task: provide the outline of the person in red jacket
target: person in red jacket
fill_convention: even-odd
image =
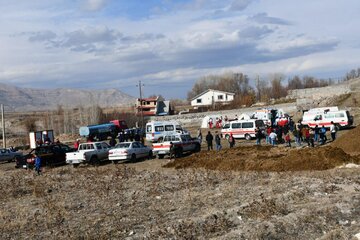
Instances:
[[[80,139],[77,139],[74,143],[74,148],[77,149],[78,149],[80,143]]]

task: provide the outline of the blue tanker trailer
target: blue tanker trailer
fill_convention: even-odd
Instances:
[[[96,139],[102,141],[100,140],[105,140],[109,137],[116,137],[120,130],[126,129],[127,127],[126,122],[124,121],[114,120],[109,123],[94,125],[84,126],[79,128],[79,132],[80,136],[88,138],[92,140]]]

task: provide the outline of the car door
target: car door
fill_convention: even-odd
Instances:
[[[103,159],[109,158],[108,157],[108,153],[111,147],[111,146],[104,142],[102,143],[101,143],[103,151]]]
[[[141,156],[141,157],[145,157],[148,156],[148,152],[146,147],[141,143],[138,143],[139,147],[138,149],[139,153]]]
[[[0,161],[8,161],[12,159],[10,159],[11,155],[10,157],[10,152],[6,149],[1,149],[0,152]]]
[[[132,145],[132,153],[135,153],[136,157],[137,158],[141,158],[141,154],[140,147],[138,142],[133,142]]]
[[[42,166],[47,165],[51,165],[53,163],[53,159],[54,155],[49,147],[40,147],[35,150],[37,151],[35,151],[40,158],[41,160],[41,164]]]
[[[54,165],[55,164],[65,163],[66,159],[66,155],[64,151],[63,150],[59,145],[54,145],[51,150],[51,151],[53,154],[52,159],[51,157],[51,161]]]

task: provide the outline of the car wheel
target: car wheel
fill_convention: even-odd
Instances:
[[[153,152],[151,151],[149,151],[148,158],[149,160],[153,158]]]
[[[245,137],[246,140],[251,140],[251,136],[248,134],[246,134]]]
[[[162,154],[158,154],[158,158],[161,159],[165,158],[164,157],[164,155]]]
[[[90,162],[91,164],[95,165],[99,165],[100,163],[100,162],[96,156],[92,156],[94,157],[91,157]]]
[[[201,147],[200,144],[197,144],[195,147],[194,153],[195,152],[200,152],[201,151]]]

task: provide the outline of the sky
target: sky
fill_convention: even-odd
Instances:
[[[304,0],[300,1],[288,0],[95,0],[0,0],[0,82],[20,87],[37,88],[64,88],[101,89],[116,88],[133,96],[139,96],[139,90],[137,86],[141,80],[144,96],[160,94],[167,98],[186,98],[187,93],[198,79],[207,75],[219,75],[230,72],[243,72],[253,79],[257,76],[265,80],[273,73],[281,73],[288,77],[309,75],[326,78],[336,78],[344,76],[351,69],[360,67],[360,33],[357,29],[360,25],[360,0]]]

